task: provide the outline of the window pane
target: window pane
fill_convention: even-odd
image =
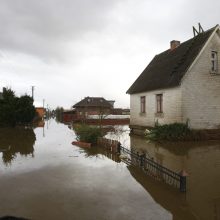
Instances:
[[[211,54],[211,71],[213,72],[217,72],[218,68],[218,56],[217,51],[212,51]]]
[[[161,94],[157,94],[156,97],[156,107],[157,113],[162,113],[163,111],[163,95]]]
[[[141,103],[141,113],[145,113],[145,96],[142,96],[140,99],[140,103],[141,101],[140,105]]]

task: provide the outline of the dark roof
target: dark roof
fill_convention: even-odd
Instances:
[[[153,59],[127,91],[128,94],[131,94],[143,92],[150,91],[158,89],[175,87],[180,85],[182,78],[197,56],[210,36],[214,31],[217,26],[205,32],[199,34],[193,38],[186,41],[181,44],[176,49],[172,50],[169,49],[155,56]]]
[[[111,108],[112,106],[108,101],[101,97],[87,97],[85,98],[79,102],[77,103],[73,106],[74,108],[77,107],[102,107]]]

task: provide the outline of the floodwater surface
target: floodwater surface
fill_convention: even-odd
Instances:
[[[186,188],[187,186],[187,192],[182,194],[182,198],[173,191],[171,190],[167,190],[164,184],[158,189],[159,184],[154,184],[151,178],[142,177],[135,172],[131,172],[135,179],[150,193],[154,200],[158,202],[161,206],[170,211],[173,215],[173,219],[188,219],[211,220],[220,220],[220,142],[215,141],[203,142],[182,142],[171,143],[167,142],[161,143],[151,143],[144,139],[133,135],[130,140],[132,148],[140,152],[144,152],[156,162],[176,172],[184,171],[188,174]],[[187,213],[193,215],[187,217]]]
[[[65,125],[56,123],[54,120],[49,120],[44,127],[36,128],[34,130],[18,128],[14,129],[1,129],[0,142],[1,155],[0,168],[0,216],[10,215],[34,219],[144,219],[148,218],[153,219],[172,219],[172,214],[167,211],[154,201],[150,195],[131,175],[125,164],[116,162],[103,154],[99,153],[89,152],[72,145],[71,143],[75,138],[74,132]]]
[[[199,145],[188,149],[179,151],[173,146],[157,146],[147,143],[144,139],[128,136],[127,127],[122,135],[119,131],[115,138],[123,137],[121,142],[141,150],[145,151],[160,163],[175,171],[185,170],[190,174],[187,178],[187,193],[181,193],[176,189],[157,181],[147,176],[138,168],[124,164],[118,157],[100,148],[84,149],[70,144],[76,138],[74,132],[65,125],[58,123],[54,120],[49,120],[43,126],[33,129],[16,128],[12,129],[0,129],[0,216],[9,215],[31,219],[60,219],[105,220],[156,219],[170,220],[197,219],[220,219],[220,207],[219,177],[220,169],[220,144],[216,143]],[[108,137],[115,136],[109,132]]]

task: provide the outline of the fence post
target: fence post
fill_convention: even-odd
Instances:
[[[180,191],[182,192],[186,192],[186,178],[188,175],[183,169],[180,173]]]
[[[186,176],[180,176],[180,191],[182,192],[186,192]]]
[[[122,143],[118,142],[117,147],[117,153],[120,154],[121,154],[121,144]]]
[[[140,157],[140,165],[141,167],[144,166],[144,154],[141,154]]]

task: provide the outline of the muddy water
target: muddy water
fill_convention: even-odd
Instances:
[[[122,142],[147,152],[159,162],[175,170],[186,170],[190,175],[187,181],[187,193],[184,194],[173,188],[156,181],[145,175],[138,169],[124,164],[116,156],[97,148],[90,149],[82,149],[71,144],[75,137],[74,132],[65,125],[56,123],[53,119],[34,129],[0,129],[0,216],[10,215],[23,217],[31,219],[99,219],[103,220],[144,219],[162,219],[169,220],[174,219],[178,220],[187,219],[219,219],[220,204],[219,181],[220,161],[220,147],[219,143],[205,144],[181,150],[176,150],[175,146],[164,146],[146,143],[144,139],[129,137],[126,129],[126,134],[118,135]]]
[[[113,161],[110,155],[106,155],[101,152],[86,151],[70,144],[75,138],[74,132],[65,125],[56,123],[52,120],[46,123],[44,127],[35,128],[34,130],[16,129],[1,129],[0,144],[0,216],[10,215],[23,217],[33,219],[105,219],[172,219],[172,214],[155,201],[151,196],[131,175],[125,164]]]
[[[136,136],[130,138],[131,144],[131,148],[135,149],[140,152],[143,151],[156,162],[174,171],[178,172],[183,170],[188,173],[187,180],[187,191],[185,195],[181,197],[171,190],[167,190],[168,186],[156,184],[152,179],[137,174],[137,171],[131,170],[132,176],[148,191],[155,201],[159,203],[164,208],[172,213],[174,219],[189,219],[191,218],[205,220],[216,220],[220,219],[220,142],[213,141],[205,142],[165,143],[150,143],[144,139]],[[186,217],[185,210],[192,215],[191,217]]]

